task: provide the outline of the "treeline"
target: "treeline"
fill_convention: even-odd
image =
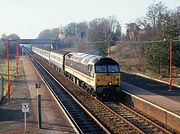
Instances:
[[[43,39],[41,38],[60,39],[66,43],[71,43],[73,48],[74,47],[77,48],[77,51],[82,52],[94,53],[99,54],[104,56],[107,55],[107,48],[109,44],[107,43],[110,41],[114,41],[114,42],[119,40],[121,36],[121,26],[119,22],[116,17],[112,16],[111,16],[107,18],[101,18],[95,19],[89,22],[71,23],[63,27],[51,29],[47,29],[43,31],[39,34],[38,38]]]
[[[107,56],[107,48],[118,43],[127,42],[123,44],[129,43],[132,49],[132,50],[139,62],[139,68],[148,68],[157,72],[161,73],[162,70],[169,70],[169,42],[171,38],[173,41],[173,66],[180,67],[180,20],[180,6],[173,10],[169,10],[162,2],[158,2],[150,5],[147,9],[146,16],[139,18],[134,22],[126,24],[126,33],[122,35],[121,29],[121,25],[119,21],[116,17],[112,16],[105,18],[97,18],[89,22],[80,22],[76,23],[74,22],[70,23],[65,26],[58,27],[51,29],[47,29],[42,31],[37,38],[42,39],[59,39],[66,44],[70,44],[72,48],[77,48],[73,51],[83,52],[105,56]],[[4,40],[9,39],[20,39],[17,35],[13,34],[8,36],[7,35],[3,35],[0,40],[0,56],[6,54],[7,50],[5,49]],[[15,45],[11,47],[11,49],[13,54],[15,54]],[[123,52],[125,56],[128,53]]]
[[[180,6],[173,10],[170,10],[161,2],[157,3],[155,3],[151,5],[147,8],[146,16],[142,17],[144,18],[139,18],[133,23],[128,23],[127,26],[126,38],[123,39],[125,39],[133,41],[146,41],[159,40],[172,38],[175,39],[180,39]]]
[[[155,3],[151,5],[147,8],[147,12],[145,17],[137,20],[136,22],[127,24],[127,31],[126,35],[122,37],[124,41],[129,41],[134,42],[134,48],[136,51],[138,55],[140,66],[142,67],[146,66],[146,67],[159,73],[161,73],[161,71],[165,69],[169,70],[169,49],[170,39],[174,40],[173,41],[173,66],[175,66],[180,67],[180,7],[176,7],[178,8],[174,10],[168,10],[166,6],[163,3],[159,2],[160,3]]]
[[[80,52],[84,52],[102,55],[103,56],[107,56],[107,48],[113,45],[119,41],[122,42],[131,42],[132,48],[136,53],[139,63],[140,68],[148,68],[157,72],[161,73],[161,70],[169,70],[169,45],[170,37],[173,41],[173,66],[180,67],[180,41],[179,43],[180,37],[180,6],[173,10],[169,10],[162,2],[157,2],[159,3],[154,3],[150,5],[147,9],[146,15],[142,18],[138,18],[135,22],[126,24],[126,33],[124,34],[121,33],[121,26],[117,18],[113,16],[106,18],[98,18],[88,22],[71,23],[63,27],[56,28],[52,29],[47,29],[43,31],[39,34],[38,38],[42,38],[61,39],[65,43],[69,43]]]
[[[7,45],[6,47],[7,40],[9,40],[20,39],[18,35],[14,34],[6,35],[7,34],[2,34],[2,35],[0,39],[0,58],[4,58],[2,59],[7,58]],[[16,53],[16,45],[14,44],[10,44],[10,47],[11,57],[14,58]]]

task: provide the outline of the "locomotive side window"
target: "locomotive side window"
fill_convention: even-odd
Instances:
[[[94,77],[94,68],[92,64],[91,67],[91,76]]]
[[[115,72],[119,72],[119,66],[115,65],[108,65],[108,72],[112,73]]]
[[[105,65],[99,65],[95,66],[95,71],[98,73],[102,73],[105,72],[103,73],[107,72],[107,66]]]
[[[91,72],[91,67],[90,69],[91,65],[88,65],[88,72]]]
[[[94,70],[93,65],[88,65],[88,71],[90,74],[90,76],[94,77]]]

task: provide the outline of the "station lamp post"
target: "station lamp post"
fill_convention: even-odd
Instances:
[[[8,39],[7,42],[5,42],[7,49],[7,53],[8,67],[8,71],[7,69],[8,76],[7,74],[8,78],[8,84],[7,89],[8,93],[8,97],[10,100],[10,43]],[[18,74],[18,57],[19,53],[18,52],[19,48],[19,44],[17,42],[16,47],[16,77]]]
[[[18,62],[19,52],[19,45],[17,41],[16,46],[16,76],[18,76],[18,64],[19,60]]]
[[[172,75],[172,40],[171,37],[168,43],[169,43],[169,73],[170,77],[169,75],[170,79],[169,86],[169,90],[167,91],[172,91],[172,82],[173,84]],[[165,42],[168,40],[164,39],[164,43]]]
[[[173,83],[172,78],[172,39],[170,39],[170,51],[169,49],[170,55],[170,87],[169,91],[172,91],[172,81]]]
[[[7,59],[8,63],[7,70],[7,78],[8,76],[7,80],[8,79],[7,87],[8,97],[10,100],[10,47],[9,40],[7,39],[1,39],[3,40],[7,50]]]
[[[8,97],[10,100],[10,48],[9,39],[7,42],[7,52],[8,66]]]

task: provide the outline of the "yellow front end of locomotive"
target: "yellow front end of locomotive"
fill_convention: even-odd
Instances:
[[[120,84],[120,73],[107,74],[101,73],[96,73],[94,79],[95,77],[95,84],[96,88],[98,86],[119,86]]]

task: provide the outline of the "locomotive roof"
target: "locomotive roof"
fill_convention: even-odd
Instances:
[[[72,60],[86,65],[90,64],[94,64],[102,58],[102,56],[93,55],[82,53],[74,53],[72,52],[68,54],[67,55],[66,57]]]

